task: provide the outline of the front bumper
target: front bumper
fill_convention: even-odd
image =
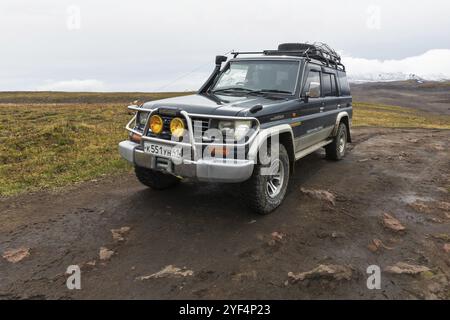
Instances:
[[[143,151],[140,144],[135,143],[127,140],[119,143],[119,151],[122,157],[133,165],[166,172],[178,176],[191,178],[195,178],[201,181],[237,183],[245,181],[249,179],[253,172],[254,162],[250,160],[216,159],[200,159],[195,161],[187,160],[183,160],[181,164],[175,164],[169,159],[154,156]]]

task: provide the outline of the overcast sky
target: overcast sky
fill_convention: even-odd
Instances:
[[[251,50],[274,49],[281,42],[324,41],[347,57],[349,74],[363,76],[367,73],[388,72],[418,73],[450,78],[450,1],[440,0],[419,1],[349,0],[334,1],[262,0],[255,1],[145,0],[0,0],[0,90],[162,91],[196,89],[213,68],[214,56],[233,50]],[[444,59],[445,67],[440,67],[438,59]]]

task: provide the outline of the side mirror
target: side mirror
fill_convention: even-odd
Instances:
[[[312,98],[319,98],[320,96],[320,83],[318,82],[311,82],[309,88],[308,92],[306,94],[307,97]]]
[[[224,62],[226,62],[228,58],[225,56],[217,55],[219,56],[216,56],[215,60],[215,64],[219,66]]]

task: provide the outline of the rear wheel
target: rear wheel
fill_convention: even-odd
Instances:
[[[136,176],[141,183],[153,189],[160,190],[166,189],[172,187],[176,185],[180,182],[180,179],[172,175],[168,174],[158,171],[137,166],[136,165],[135,170]]]
[[[342,159],[345,155],[347,144],[347,127],[342,121],[339,125],[337,135],[333,138],[333,142],[329,144],[325,147],[326,153],[326,158],[334,160],[338,160]]]
[[[290,173],[289,158],[287,151],[283,145],[279,145],[279,158],[272,158],[269,165],[263,165],[259,163],[255,166],[251,178],[244,183],[244,199],[251,209],[258,213],[263,215],[271,212],[277,208],[282,202],[285,196],[289,180]]]

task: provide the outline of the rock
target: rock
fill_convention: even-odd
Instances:
[[[251,271],[234,274],[232,276],[232,280],[235,281],[240,281],[243,279],[251,279],[256,280],[257,278],[257,273],[255,270],[251,270]]]
[[[8,262],[15,263],[19,262],[30,255],[30,250],[29,248],[21,247],[22,248],[15,249],[11,249],[7,250],[3,253],[2,257],[8,261]]]
[[[284,238],[285,234],[278,232],[275,232],[271,233],[271,236],[273,240],[280,241]]]
[[[437,187],[437,191],[438,190],[441,192],[445,193],[449,193],[449,192],[446,188],[442,187]]]
[[[118,229],[111,229],[112,236],[114,240],[119,241],[124,241],[124,235],[129,232],[131,228],[129,227],[122,227]]]
[[[100,260],[109,260],[112,256],[114,253],[115,252],[104,247],[101,247],[99,252],[99,256]]]
[[[448,234],[444,234],[445,233],[441,234],[436,234],[431,236],[434,238],[440,240],[446,241],[450,241],[450,235]]]
[[[371,243],[369,243],[368,248],[370,251],[375,252],[376,252],[381,248],[389,250],[392,250],[393,248],[387,246],[379,239],[373,239]]]
[[[351,267],[343,265],[335,265],[332,264],[328,265],[321,265],[307,272],[295,274],[289,271],[288,276],[292,282],[302,281],[306,279],[311,279],[318,278],[340,280],[350,280],[353,274],[353,271]]]
[[[269,246],[274,246],[278,243],[281,243],[283,238],[285,237],[285,234],[278,232],[275,232],[271,233],[271,239],[267,242]]]
[[[334,231],[331,233],[331,237],[334,238],[341,238],[345,237],[345,233],[341,232],[338,232]]]
[[[384,271],[389,273],[396,274],[406,274],[413,275],[421,273],[430,271],[429,267],[417,265],[413,265],[402,262],[399,262],[395,264],[396,265],[386,267]]]
[[[450,253],[450,243],[447,243],[443,245],[443,249],[446,253]]]
[[[387,213],[384,213],[382,221],[385,227],[397,232],[399,231],[403,231],[406,229],[400,222],[400,221],[395,218],[391,215]]]
[[[167,266],[161,270],[151,275],[138,277],[139,280],[144,280],[160,278],[167,277],[184,277],[191,276],[195,273],[191,270],[187,270],[186,268],[181,269],[173,266],[174,265],[169,265]]]
[[[416,200],[417,201],[407,204],[416,211],[422,213],[427,213],[427,214],[431,212],[431,210],[429,206],[423,202],[422,201]]]
[[[442,202],[438,202],[437,207],[442,210],[447,212],[450,213],[450,204],[449,202],[445,202],[441,201]]]
[[[335,194],[334,196],[331,192],[324,190],[320,190],[310,189],[300,188],[301,192],[313,198],[320,200],[325,201],[335,206]]]
[[[317,231],[316,234],[317,237],[321,239],[332,238],[332,239],[343,238],[345,237],[345,233],[341,232],[333,231],[332,232],[326,231]]]
[[[372,252],[377,252],[379,248],[378,246],[377,246],[373,243],[369,243],[367,247],[368,247],[368,249]]]

